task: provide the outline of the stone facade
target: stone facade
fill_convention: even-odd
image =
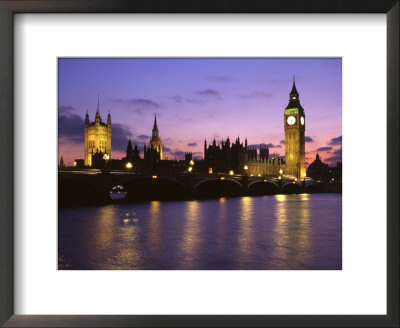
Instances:
[[[163,155],[162,144],[161,140],[159,136],[159,132],[157,124],[156,115],[155,115],[153,128],[152,133],[149,144],[149,150],[155,150],[158,154],[160,160],[163,160]]]
[[[305,164],[305,115],[304,110],[299,101],[299,95],[296,88],[295,81],[293,81],[293,86],[289,98],[289,103],[285,109],[284,116],[285,144],[285,159],[286,165],[285,174],[298,179],[304,178],[306,173]]]
[[[96,113],[94,122],[90,122],[88,113],[86,113],[85,122],[85,132],[84,143],[85,147],[84,160],[84,165],[89,167],[93,166],[93,157],[95,153],[107,154],[109,159],[111,159],[111,116],[109,112],[107,119],[107,123],[103,123],[100,113],[99,106],[99,100],[98,105]]]

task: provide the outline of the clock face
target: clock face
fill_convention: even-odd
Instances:
[[[287,119],[287,123],[290,125],[291,125],[295,124],[296,120],[297,119],[293,116],[289,116]]]
[[[302,126],[303,124],[304,126],[305,121],[304,117],[302,116],[300,120]]]

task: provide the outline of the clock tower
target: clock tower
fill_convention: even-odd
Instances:
[[[305,167],[305,115],[304,110],[300,103],[299,98],[294,79],[293,80],[293,86],[289,96],[289,103],[285,109],[284,116],[285,144],[285,161],[286,163],[285,174],[290,175],[300,180],[305,177],[306,170]]]

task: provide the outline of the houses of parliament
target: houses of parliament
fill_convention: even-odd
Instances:
[[[305,112],[300,102],[299,96],[294,79],[289,96],[289,101],[283,113],[283,122],[285,134],[285,160],[276,155],[270,156],[269,148],[263,144],[258,147],[248,145],[247,137],[243,143],[238,136],[232,143],[229,137],[219,143],[214,139],[209,145],[204,140],[204,160],[195,160],[195,172],[202,173],[229,173],[265,176],[278,176],[281,169],[287,175],[299,179],[305,177],[306,172],[305,163]],[[112,134],[111,113],[108,114],[106,123],[101,120],[99,101],[94,122],[90,123],[88,113],[86,114],[85,123],[84,160],[75,160],[74,166],[80,166],[96,168],[103,168],[108,164],[110,169],[131,169],[138,173],[165,172],[185,172],[188,167],[187,163],[193,160],[190,152],[185,153],[185,160],[179,161],[165,159],[163,155],[163,146],[155,115],[152,132],[148,145],[143,145],[143,159],[137,144],[132,148],[132,142],[128,141],[125,157],[120,160],[111,159],[111,142]]]

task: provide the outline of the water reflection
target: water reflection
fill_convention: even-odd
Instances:
[[[63,209],[59,211],[59,269],[66,269],[253,269],[341,269],[341,195],[323,194],[299,194],[253,197],[247,197],[181,202],[151,202],[94,207]]]
[[[197,257],[198,246],[200,239],[200,205],[199,201],[187,201],[185,211],[185,224],[183,234],[183,240],[181,250],[183,253],[183,268],[188,269],[194,268],[197,260],[196,255]]]
[[[297,267],[301,268],[306,267],[310,258],[310,250],[312,246],[310,238],[311,238],[309,200],[309,194],[301,194],[299,195],[276,195],[277,204],[276,209],[276,218],[274,232],[274,250],[272,257],[275,266],[281,268],[286,269],[291,267],[295,263]]]
[[[250,260],[250,256],[252,251],[252,246],[254,238],[253,233],[254,233],[252,224],[253,206],[253,197],[240,197],[239,229],[238,236],[239,257],[239,261],[244,268]]]
[[[162,241],[162,233],[160,224],[161,208],[161,201],[151,201],[150,204],[150,208],[148,221],[147,234],[147,239],[149,242],[149,249],[151,257],[155,257],[160,252],[160,248]]]

